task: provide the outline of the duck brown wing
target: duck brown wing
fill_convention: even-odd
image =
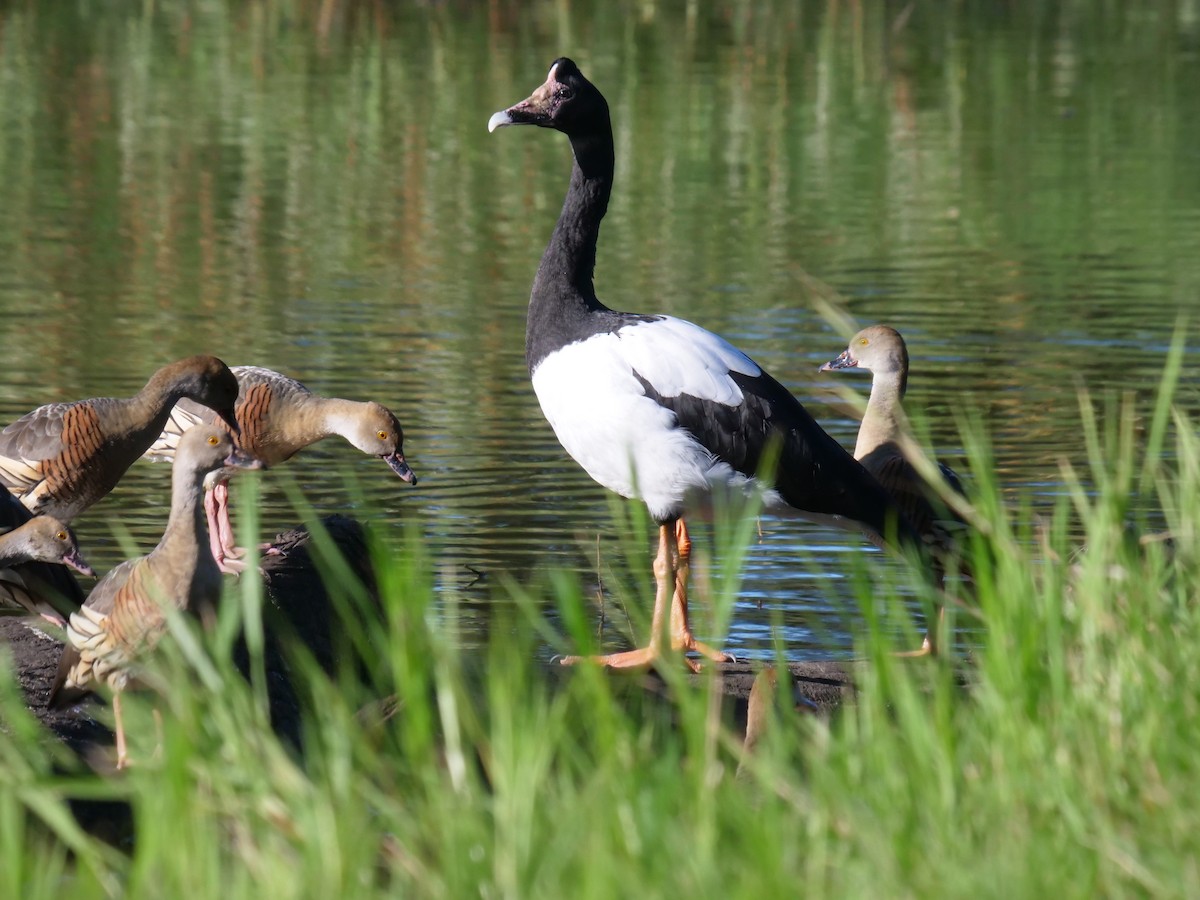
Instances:
[[[895,443],[884,443],[859,460],[892,497],[914,527],[926,541],[948,549],[963,525],[961,519],[941,501],[936,492],[919,474]],[[942,473],[954,491],[963,495],[961,483],[955,473],[947,467],[941,466]]]
[[[65,417],[74,404],[58,403],[40,407],[27,414],[0,431],[0,484],[16,495],[23,495],[34,488],[45,479],[43,463],[59,456],[63,449],[62,437]]]
[[[65,415],[76,403],[55,403],[42,406],[26,414],[0,431],[0,456],[37,460],[44,460],[58,455],[62,449],[62,436]]]
[[[304,384],[295,379],[268,368],[256,366],[235,366],[232,370],[237,377],[241,388],[239,399],[243,397],[247,388],[263,385],[269,386],[280,397],[291,395],[308,395],[312,393]]]

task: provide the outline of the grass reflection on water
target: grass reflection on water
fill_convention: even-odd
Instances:
[[[1196,25],[1183,12],[967,8],[895,16],[872,6],[852,16],[835,4],[716,4],[677,10],[652,4],[625,18],[594,4],[382,9],[362,4],[269,3],[195,8],[28,7],[5,12],[0,77],[0,172],[8,189],[0,218],[0,314],[19,324],[1,334],[0,412],[7,422],[43,401],[132,392],[159,363],[202,350],[291,373],[322,393],[382,401],[399,412],[422,486],[406,492],[345,447],[317,446],[265,478],[263,527],[288,527],[296,518],[274,478],[293,478],[320,511],[346,509],[360,490],[386,526],[418,521],[438,554],[522,579],[559,565],[592,577],[597,533],[620,564],[619,525],[602,493],[562,453],[536,407],[522,361],[524,298],[567,182],[567,151],[558,141],[488,141],[486,116],[522,92],[558,54],[573,54],[610,98],[617,132],[617,185],[598,254],[597,291],[613,307],[678,314],[734,340],[800,396],[832,434],[850,446],[857,424],[814,371],[844,340],[814,310],[814,283],[861,324],[884,320],[908,335],[914,359],[909,405],[925,419],[930,446],[962,470],[961,419],[972,415],[989,430],[1003,489],[1044,509],[1062,492],[1060,461],[1084,461],[1076,387],[1152,393],[1177,313],[1200,296],[1200,121]],[[798,615],[837,621],[845,598],[810,570],[840,571],[849,552],[842,537],[784,522],[746,565],[746,628],[758,628],[754,597],[790,598]],[[164,517],[165,473],[136,466],[127,482],[79,528],[103,564],[115,562],[114,518],[144,547],[156,540]],[[788,633],[797,655],[847,649],[844,626],[815,642],[800,623]],[[752,649],[735,630],[732,650]]]

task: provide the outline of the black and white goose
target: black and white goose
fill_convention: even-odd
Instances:
[[[672,647],[724,661],[729,657],[696,641],[688,628],[686,600],[688,541],[682,519],[685,510],[720,488],[756,490],[755,477],[769,445],[778,440],[779,456],[773,483],[765,495],[768,505],[866,532],[878,541],[895,534],[915,545],[915,534],[887,492],[819,425],[790,393],[746,355],[721,338],[689,322],[667,316],[616,312],[598,301],[592,284],[598,234],[610,198],[614,169],[613,137],[607,102],[570,59],[560,58],[552,64],[547,80],[529,98],[490,117],[489,132],[507,125],[534,125],[561,130],[569,139],[575,159],[565,202],[534,279],[527,318],[526,359],[541,407],[563,447],[597,482],[623,496],[642,499],[661,529],[654,567],[657,588],[650,643],[642,649],[600,657],[598,661],[617,668],[652,663],[660,654],[669,606]]]

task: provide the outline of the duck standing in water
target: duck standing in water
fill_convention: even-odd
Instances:
[[[958,541],[966,524],[940,498],[936,490],[915,468],[902,448],[908,429],[902,405],[908,382],[909,358],[905,341],[896,329],[883,325],[873,325],[859,331],[839,356],[821,366],[819,371],[863,370],[872,374],[871,391],[853,454],[891,495],[928,546],[938,567],[939,581],[947,556],[961,553]],[[938,464],[941,477],[954,492],[964,495],[963,487],[956,473],[946,465]],[[921,649],[906,655],[924,655],[936,652],[936,629],[930,629],[925,636]],[[939,621],[945,611],[939,610]]]

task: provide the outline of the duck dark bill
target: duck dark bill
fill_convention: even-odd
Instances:
[[[402,455],[398,451],[381,457],[386,464],[405,482],[411,485],[415,486],[418,481],[417,477]]]
[[[236,448],[230,452],[223,464],[225,468],[230,468],[248,470],[259,470],[267,468],[262,460],[243,450]]]
[[[822,372],[850,368],[858,368],[858,362],[846,349],[834,359],[821,365],[818,370]]]
[[[96,572],[84,559],[80,553],[76,550],[72,550],[63,557],[63,564],[85,576],[96,578]]]

